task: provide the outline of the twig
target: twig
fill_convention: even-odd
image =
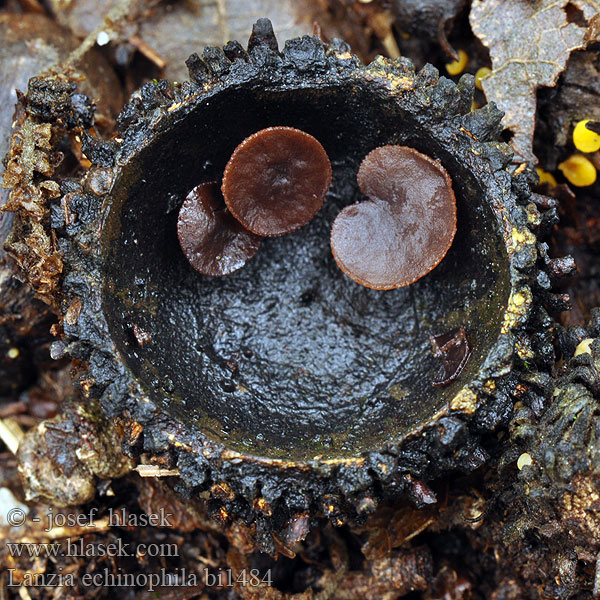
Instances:
[[[18,588],[18,593],[21,600],[32,600],[30,595],[25,585],[20,585]]]
[[[108,12],[102,21],[102,23],[86,36],[77,49],[73,51],[61,66],[64,70],[77,64],[83,57],[96,43],[99,34],[102,32],[114,31],[120,27],[122,22],[128,15],[134,0],[121,0]]]
[[[82,526],[68,527],[53,527],[48,530],[45,537],[48,539],[54,540],[72,538],[76,538],[93,533],[110,530],[111,524],[108,517],[104,517],[99,519],[91,521]]]
[[[24,433],[20,426],[11,418],[7,418],[5,419],[0,419],[0,438],[11,452],[11,453],[16,454],[20,441],[23,437]]]
[[[13,416],[13,415],[26,412],[28,408],[26,403],[22,401],[14,401],[16,402],[11,402],[0,407],[0,418],[5,418]]]
[[[320,581],[323,588],[319,593],[315,595],[314,600],[328,600],[333,597],[346,575],[349,569],[349,558],[347,548],[344,542],[338,534],[329,528],[325,530],[325,535],[329,540],[332,553],[331,559],[334,569],[325,571]],[[338,556],[334,556],[337,549]]]
[[[154,64],[155,64],[158,69],[162,70],[167,66],[167,61],[154,50],[150,45],[137,35],[133,34],[129,39],[128,42],[140,52]]]
[[[379,39],[389,57],[395,59],[402,56],[394,35],[392,25],[393,21],[391,15],[384,13],[378,13],[370,18],[370,23],[375,33]]]
[[[134,470],[138,472],[141,477],[162,477],[179,476],[180,474],[179,469],[168,469],[159,467],[155,465],[138,465]]]
[[[216,4],[217,8],[219,23],[221,30],[222,40],[225,45],[229,40],[229,30],[227,18],[227,12],[224,0],[217,0]]]

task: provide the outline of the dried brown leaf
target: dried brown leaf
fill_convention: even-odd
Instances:
[[[366,532],[365,541],[362,547],[363,554],[370,560],[377,560],[388,555],[393,548],[398,548],[435,523],[438,517],[438,508],[434,506],[428,506],[422,509],[417,509],[409,505],[403,505],[399,507],[383,507],[370,517],[367,521],[364,530],[356,530],[357,533]]]
[[[339,37],[352,44],[353,51],[366,54],[369,49],[369,34],[365,29],[362,17],[339,0],[334,3],[327,0],[189,0],[178,2],[151,0],[132,0],[127,18],[111,27],[104,17],[124,3],[121,0],[49,0],[49,8],[58,22],[67,27],[77,36],[84,37],[102,25],[115,47],[121,46],[123,61],[127,46],[137,49],[159,68],[166,79],[181,82],[189,77],[185,61],[193,51],[201,52],[203,46],[222,46],[230,40],[239,40],[245,47],[254,22],[259,18],[267,17],[272,21],[274,30],[281,46],[287,39],[313,33],[313,22],[319,23],[326,38]]]
[[[474,0],[470,15],[470,21],[473,32],[489,48],[492,61],[493,72],[481,82],[488,101],[493,101],[505,112],[504,125],[514,133],[511,144],[519,160],[537,162],[532,146],[535,125],[536,91],[539,86],[553,86],[564,69],[572,51],[585,48],[590,41],[597,39],[600,32],[600,2],[596,0],[544,0],[537,2],[526,0]],[[574,12],[580,18],[573,18]]]

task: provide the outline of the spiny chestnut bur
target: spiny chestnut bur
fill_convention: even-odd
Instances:
[[[178,214],[177,231],[180,245],[191,266],[200,273],[212,277],[219,277],[228,275],[241,268],[256,254],[260,245],[260,238],[244,228],[223,205],[216,181],[195,186],[187,196]]]
[[[332,171],[329,159],[322,145],[311,135],[295,128],[279,126],[267,128],[254,133],[238,145],[228,162],[223,176],[222,191],[228,209],[245,228],[258,235],[267,237],[280,236],[294,231],[309,223],[321,208],[331,183]]]
[[[438,162],[414,149],[396,145],[386,145],[373,150],[362,160],[357,177],[359,188],[369,199],[346,207],[337,215],[331,230],[331,247],[334,258],[342,271],[356,282],[373,289],[386,290],[407,286],[427,274],[441,262],[450,247],[456,232],[456,201],[450,176]]]

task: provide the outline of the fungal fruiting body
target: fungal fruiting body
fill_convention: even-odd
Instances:
[[[543,169],[538,167],[536,168],[536,172],[539,178],[539,184],[547,183],[553,187],[557,186],[557,182],[553,174]]]
[[[246,138],[234,151],[225,169],[222,186],[223,196],[230,211],[245,228],[260,236],[279,236],[295,231],[310,222],[322,206],[331,182],[332,172],[330,161],[323,147],[314,137],[303,131],[289,127],[270,127],[259,131]]]
[[[180,210],[177,225],[177,232],[181,248],[192,267],[202,274],[213,277],[228,275],[241,268],[256,254],[260,245],[260,238],[244,228],[220,202],[217,183],[213,182],[195,186],[187,196]]]
[[[193,268],[202,274],[214,277],[229,275],[244,266],[258,251],[261,237],[283,235],[299,229],[310,221],[320,209],[331,183],[332,171],[329,159],[321,144],[311,135],[292,127],[271,127],[259,131],[245,139],[235,150],[226,166],[221,187],[226,207],[220,200],[218,187],[215,182],[198,185],[187,196],[179,212],[177,231],[181,248]]]
[[[558,169],[562,171],[563,174],[569,182],[578,187],[585,187],[591,185],[596,182],[597,174],[596,169],[593,163],[585,156],[578,154],[574,154],[558,165]]]
[[[475,76],[475,84],[478,90],[483,90],[482,81],[482,79],[486,77],[491,73],[491,69],[488,67],[481,67],[476,71]]]
[[[596,132],[588,128],[586,124],[593,122],[591,119],[586,119],[578,122],[575,127],[573,133],[573,142],[575,146],[579,151],[588,153],[595,152],[600,149],[600,135]]]
[[[468,55],[464,50],[460,49],[458,52],[458,60],[456,60],[446,64],[446,69],[449,74],[454,76],[463,73],[467,66],[469,61]]]
[[[361,163],[357,176],[359,188],[370,200],[345,207],[335,219],[331,232],[331,246],[334,257],[341,270],[353,280],[367,287],[382,290],[398,288],[411,284],[431,271],[443,259],[451,245],[456,231],[456,201],[450,176],[438,162],[414,149],[401,146],[390,145],[377,148],[369,153]]]

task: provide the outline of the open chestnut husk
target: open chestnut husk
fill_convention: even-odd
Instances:
[[[409,60],[377,59],[366,67],[338,40],[326,47],[314,36],[288,40],[280,53],[269,35],[255,35],[248,53],[238,43],[211,49],[189,61],[190,83],[149,82],[127,103],[119,118],[121,137],[112,145],[114,160],[93,167],[71,190],[87,213],[78,223],[52,223],[65,252],[64,310],[78,301],[78,316],[63,323],[70,354],[88,365],[83,387],[112,416],[128,413],[128,422],[142,428],[129,452],[172,453],[187,492],[209,491],[222,482],[231,492],[224,501],[230,514],[244,513],[247,519],[283,520],[300,511],[343,519],[357,517],[383,497],[411,493],[415,481],[436,477],[453,469],[472,471],[487,459],[480,443],[482,433],[506,421],[510,406],[509,389],[518,381],[524,360],[547,370],[550,357],[537,349],[552,327],[534,286],[539,270],[534,226],[543,220],[531,200],[526,173],[511,173],[509,146],[497,141],[502,114],[492,105],[471,112],[473,77],[464,76],[457,86],[428,65],[416,74]],[[179,248],[176,230],[177,214],[189,190],[200,184],[218,180],[235,148],[252,133],[273,126],[295,127],[315,137],[331,159],[333,182],[323,207],[305,228],[283,237],[263,238],[260,252],[239,271],[214,280],[195,272]],[[445,257],[436,268],[409,286],[384,292],[356,285],[337,266],[328,246],[331,224],[340,211],[361,198],[356,179],[359,164],[374,147],[404,145],[440,162],[451,178],[457,206],[456,235]],[[468,337],[470,358],[456,378],[444,386],[433,387],[441,364],[431,353],[430,338],[463,328]],[[531,313],[542,323],[534,340],[527,327]],[[107,186],[93,186],[100,176]]]

